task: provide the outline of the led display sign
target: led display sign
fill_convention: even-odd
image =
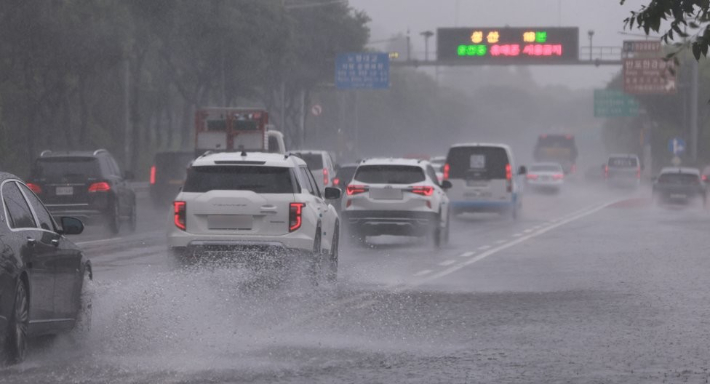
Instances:
[[[517,28],[439,28],[437,35],[437,52],[439,61],[464,61],[468,64],[499,65],[552,64],[557,63],[561,64],[579,61],[579,28],[539,27]]]

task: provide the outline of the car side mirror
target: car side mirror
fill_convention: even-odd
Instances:
[[[339,188],[331,187],[326,187],[324,192],[325,198],[325,199],[330,200],[336,200],[341,198],[341,191]]]
[[[60,221],[62,229],[61,229],[60,233],[66,235],[78,235],[82,233],[84,229],[84,226],[81,220],[71,217],[61,217]]]
[[[518,174],[520,175],[524,175],[527,174],[527,168],[524,166],[520,166],[518,170]]]
[[[124,174],[124,179],[129,180],[133,180],[135,177],[134,173],[131,171],[125,171]]]
[[[445,189],[449,189],[453,187],[452,183],[448,180],[443,180],[441,183],[441,188],[447,190]]]

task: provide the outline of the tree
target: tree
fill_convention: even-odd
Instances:
[[[689,40],[684,43],[676,43],[677,47],[689,45],[695,58],[699,60],[701,56],[707,56],[710,43],[710,1],[706,0],[652,0],[649,4],[644,6],[638,11],[632,11],[630,16],[624,20],[625,26],[630,29],[636,28],[641,29],[648,35],[652,31],[660,33],[663,21],[670,21],[669,26],[663,30],[661,39],[666,43],[670,43],[678,37]],[[622,6],[627,0],[619,0]]]

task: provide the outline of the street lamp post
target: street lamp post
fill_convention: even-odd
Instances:
[[[421,36],[423,36],[425,41],[425,61],[429,61],[429,39],[434,36],[434,32],[430,31],[425,31],[421,33]]]
[[[592,41],[593,43],[593,37],[595,33],[594,30],[589,30],[588,33],[590,47],[589,45],[589,58],[590,62],[591,62],[593,58],[592,56],[593,46]]]

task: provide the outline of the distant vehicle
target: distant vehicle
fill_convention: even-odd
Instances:
[[[429,237],[437,247],[447,243],[449,238],[449,204],[445,189],[451,186],[449,182],[439,185],[433,168],[428,161],[409,159],[370,159],[360,163],[352,180],[346,189],[346,199],[343,205],[343,220],[347,225],[348,232],[352,239],[361,244],[366,242],[368,236],[389,235]]]
[[[703,170],[701,176],[703,182],[707,184],[710,184],[710,166],[706,166]]]
[[[285,154],[286,150],[282,133],[273,130],[273,125],[269,125],[269,115],[267,111],[259,109],[239,108],[228,108],[211,107],[198,109],[195,115],[195,156],[199,156],[209,151],[214,152],[253,151]]]
[[[617,154],[615,155],[610,155],[604,169],[605,179],[608,185],[614,187],[637,187],[640,183],[642,167],[638,156],[633,154]]]
[[[334,187],[333,180],[335,176],[335,165],[329,152],[320,150],[301,150],[297,151],[293,151],[290,153],[304,160],[308,166],[318,184],[319,189],[322,190],[327,187]]]
[[[27,186],[39,196],[53,214],[59,216],[71,216],[79,218],[89,224],[104,224],[114,234],[118,234],[123,223],[127,224],[129,231],[135,231],[137,219],[136,196],[128,181],[134,177],[131,172],[122,172],[112,155],[105,148],[90,152],[79,151],[65,152],[44,151],[34,163]]]
[[[526,176],[527,186],[540,190],[545,190],[558,191],[563,187],[565,175],[562,166],[556,163],[534,163],[528,167],[528,172]]]
[[[207,154],[196,159],[189,168],[184,186],[173,203],[173,216],[169,224],[168,243],[173,255],[180,261],[194,261],[208,256],[211,251],[227,251],[224,256],[245,261],[252,260],[260,263],[287,264],[296,258],[311,262],[314,271],[325,271],[329,280],[337,277],[339,233],[339,218],[334,207],[329,202],[340,198],[340,189],[327,187],[322,194],[305,162],[298,157],[273,154],[244,152]]]
[[[169,205],[178,193],[184,182],[186,177],[188,167],[195,157],[193,151],[170,151],[156,153],[153,165],[150,170],[150,196],[153,203],[158,206]]]
[[[437,175],[439,183],[443,181],[443,169],[446,162],[446,156],[434,156],[436,157],[432,157],[430,161]]]
[[[576,173],[576,163],[578,156],[578,151],[575,143],[575,139],[573,135],[563,134],[543,134],[538,137],[533,156],[536,162],[552,162],[560,164],[566,174]]]
[[[700,172],[697,169],[691,168],[669,167],[663,169],[655,180],[653,186],[653,195],[654,201],[658,204],[668,204],[672,203],[685,204],[690,202],[694,199],[701,199],[705,206],[707,198],[706,187],[702,181]]]
[[[79,326],[87,325],[90,318],[90,296],[85,292],[86,283],[92,276],[91,265],[77,246],[64,236],[80,234],[84,227],[80,220],[69,217],[59,217],[60,226],[56,224],[52,216],[37,196],[19,178],[7,173],[0,173],[0,188],[2,196],[0,200],[0,237],[3,247],[0,257],[0,332],[0,358],[11,364],[23,362],[30,338],[67,332]]]
[[[341,189],[341,191],[345,192],[345,189],[352,179],[354,175],[359,164],[357,163],[347,163],[349,164],[344,164],[339,167],[333,180],[334,186]]]
[[[444,179],[451,182],[452,188],[448,191],[453,213],[457,214],[467,212],[488,212],[509,213],[516,219],[522,206],[522,198],[524,187],[520,176],[527,173],[526,167],[522,166],[517,169],[512,151],[509,146],[502,144],[456,144],[450,148],[444,170]]]

